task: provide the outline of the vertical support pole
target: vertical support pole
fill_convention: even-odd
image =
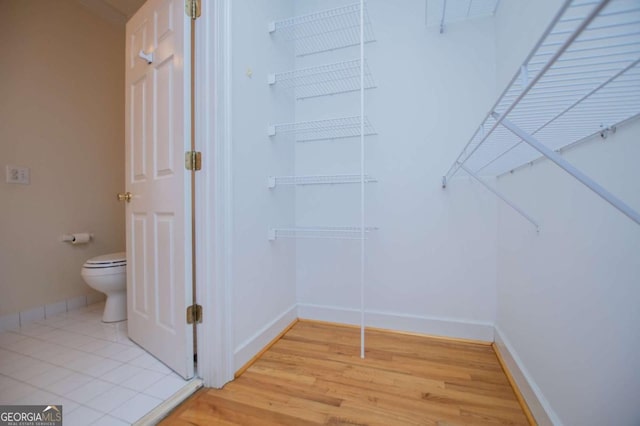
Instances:
[[[509,120],[503,117],[501,120],[501,124],[521,139],[564,170],[582,183],[606,201],[635,222],[640,225],[640,214],[634,210],[628,205],[608,191],[588,176],[576,168],[557,153],[550,149],[540,142],[533,136],[521,129]],[[496,119],[501,116],[494,111],[493,115]]]
[[[365,278],[365,162],[364,125],[364,28],[364,0],[360,0],[360,193],[361,215],[360,220],[361,224],[360,235],[361,244],[360,251],[360,292],[361,328],[360,332],[361,336],[361,351],[360,355],[363,360],[365,356],[365,323],[364,300]]]

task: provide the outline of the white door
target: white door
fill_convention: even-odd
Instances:
[[[133,195],[126,208],[128,330],[130,338],[183,377],[190,378],[194,373],[193,326],[186,323],[186,307],[192,303],[191,185],[190,174],[184,167],[184,154],[190,146],[190,21],[184,12],[184,0],[148,0],[126,25],[126,191]]]

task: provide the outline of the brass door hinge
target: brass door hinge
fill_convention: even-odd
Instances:
[[[196,323],[197,324],[202,323],[202,307],[201,305],[193,304],[195,305],[188,306],[186,311],[187,323],[188,324],[192,324]]]
[[[201,16],[201,0],[185,0],[185,12],[187,16],[194,20]]]
[[[186,170],[190,170],[197,171],[201,170],[202,160],[202,156],[201,152],[195,151],[187,151],[185,154],[185,166]]]

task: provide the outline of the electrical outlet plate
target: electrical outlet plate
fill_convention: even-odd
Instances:
[[[26,167],[15,166],[11,165],[6,165],[6,183],[13,184],[21,184],[26,185],[30,184],[30,169]]]

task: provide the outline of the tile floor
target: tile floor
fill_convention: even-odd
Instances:
[[[101,322],[103,303],[98,303],[87,307],[48,318],[11,331],[0,332],[0,404],[63,404],[63,418],[65,426],[80,425],[105,425],[114,426],[131,424],[146,414],[185,385],[187,382],[127,338],[127,323],[105,324]]]

